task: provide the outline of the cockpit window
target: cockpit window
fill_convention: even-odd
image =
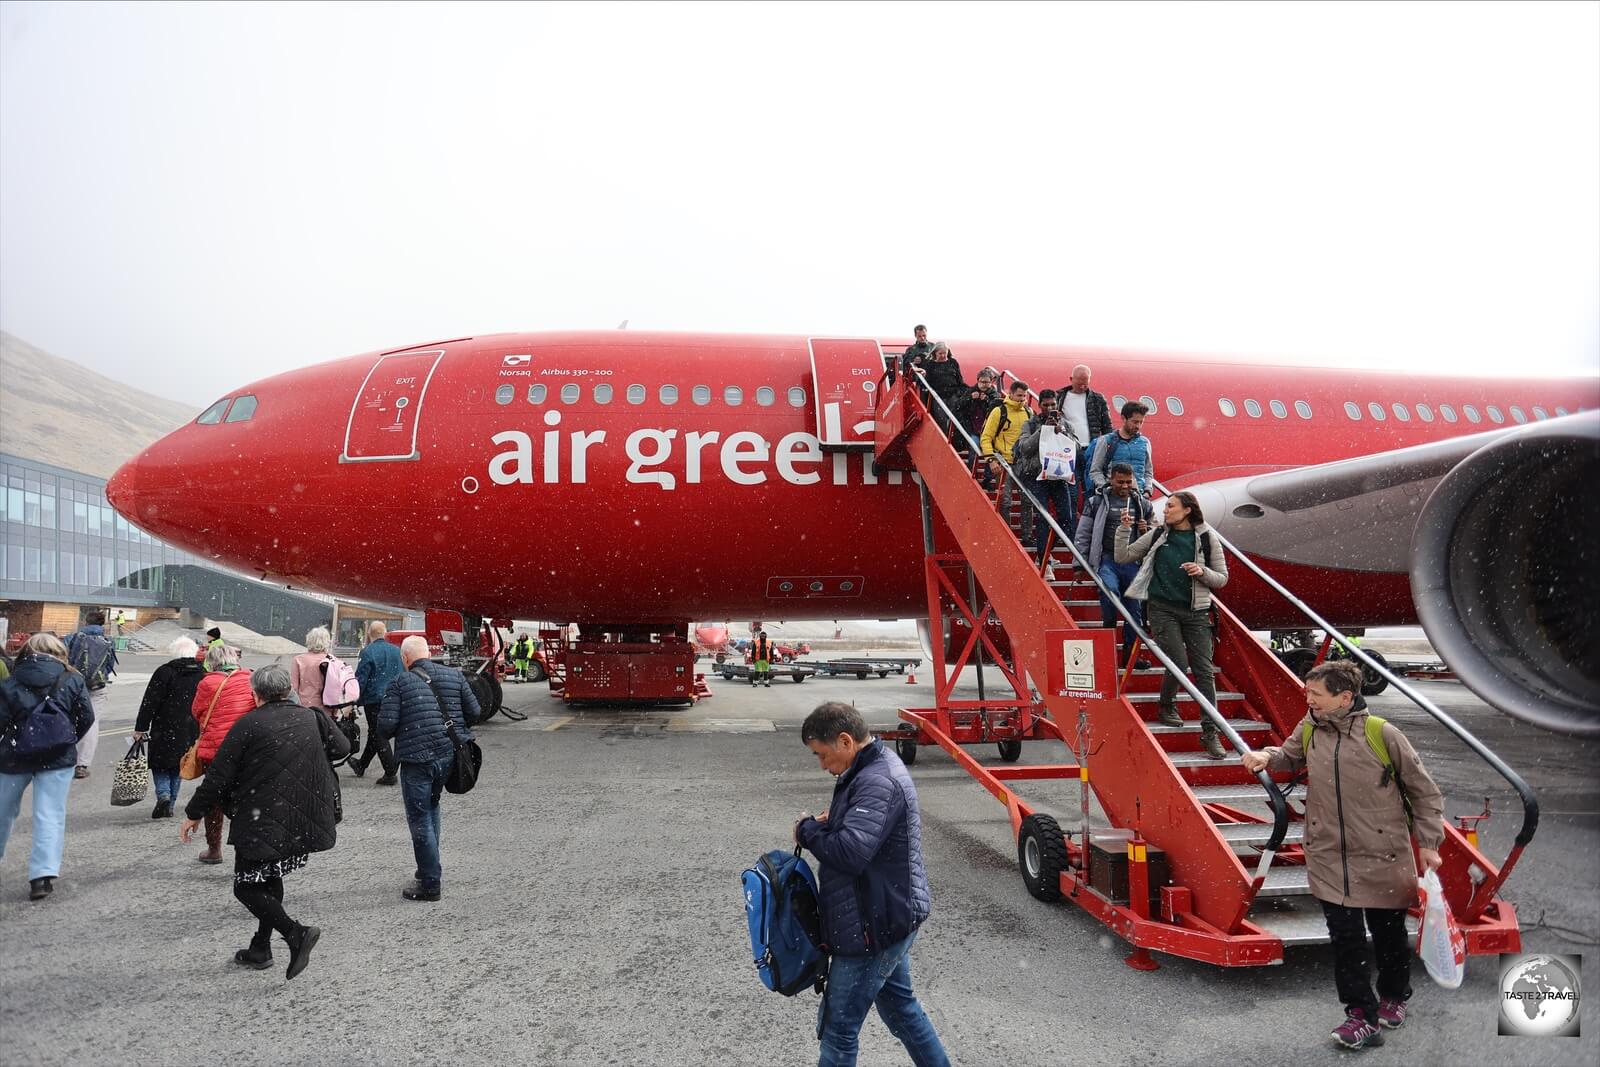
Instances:
[[[250,395],[241,395],[235,399],[225,418],[225,422],[232,423],[247,421],[253,417],[258,405],[257,397]]]
[[[204,411],[196,420],[197,424],[206,425],[214,425],[221,421],[223,413],[227,406],[230,398],[225,398],[218,401]]]

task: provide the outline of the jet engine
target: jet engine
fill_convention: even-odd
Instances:
[[[1441,479],[1424,506],[1413,533],[1410,578],[1419,619],[1435,649],[1472,691],[1507,714],[1545,728],[1579,736],[1600,736],[1600,536],[1600,412],[1592,411],[1522,427],[1471,453]]]

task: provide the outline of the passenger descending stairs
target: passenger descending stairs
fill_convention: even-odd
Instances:
[[[1272,962],[1260,954],[1266,942],[1280,959],[1282,946],[1327,941],[1321,910],[1311,897],[1302,848],[1305,787],[1281,782],[1293,822],[1269,869],[1256,870],[1272,830],[1272,809],[1265,789],[1231,748],[1223,760],[1210,759],[1200,746],[1199,706],[1180,689],[1177,705],[1184,725],[1167,727],[1156,720],[1163,668],[1149,667],[1120,675],[1118,691],[1101,700],[1069,699],[1046,692],[1038,699],[1063,737],[1074,738],[1082,710],[1088,719],[1087,754],[1079,752],[1095,797],[1113,827],[1132,829],[1166,855],[1173,884],[1187,888],[1188,910],[1168,917],[1170,923],[1217,937],[1224,947],[1213,963]],[[875,449],[881,467],[917,470],[944,524],[1003,626],[1016,666],[1025,668],[1037,689],[1045,689],[1048,630],[1102,628],[1098,590],[1064,547],[1053,548],[1047,576],[1018,542],[1019,505],[1005,518],[930,416],[916,392],[903,383],[886,394],[878,419]],[[1219,601],[1216,649],[1218,706],[1248,746],[1257,748],[1278,743],[1302,718],[1305,706],[1300,682]],[[1453,842],[1468,847],[1451,828]]]

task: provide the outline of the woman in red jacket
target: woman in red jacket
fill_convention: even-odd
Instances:
[[[250,683],[251,671],[240,668],[234,651],[221,644],[214,644],[207,651],[205,659],[206,676],[199,681],[191,711],[201,728],[196,748],[202,774],[212,761],[233,723],[241,716],[256,706]],[[200,862],[210,864],[222,863],[222,847],[225,816],[222,808],[218,806],[208,811],[204,820],[207,849],[198,856]]]

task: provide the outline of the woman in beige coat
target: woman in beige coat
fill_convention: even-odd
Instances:
[[[1304,850],[1311,891],[1323,907],[1335,953],[1335,983],[1347,1017],[1331,1034],[1340,1045],[1355,1049],[1383,1044],[1381,1028],[1396,1029],[1405,1021],[1409,987],[1410,947],[1405,922],[1408,909],[1418,902],[1418,872],[1410,843],[1414,833],[1423,870],[1439,867],[1444,836],[1442,795],[1405,736],[1391,723],[1382,724],[1381,737],[1391,765],[1387,768],[1367,737],[1368,712],[1360,692],[1363,675],[1355,662],[1341,660],[1316,666],[1306,677],[1307,716],[1279,745],[1248,753],[1242,759],[1247,770],[1307,771]],[[1378,966],[1377,995],[1372,990],[1366,931],[1370,929]]]

